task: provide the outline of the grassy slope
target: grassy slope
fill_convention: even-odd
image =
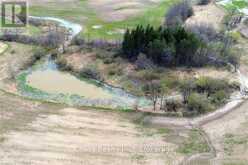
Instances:
[[[84,32],[80,34],[91,39],[120,39],[122,35],[120,33],[116,34],[116,33],[110,35],[108,32],[113,32],[117,29],[126,29],[127,27],[131,28],[138,24],[142,24],[144,25],[151,24],[157,26],[161,24],[166,11],[172,4],[177,1],[171,0],[164,0],[158,5],[152,7],[148,7],[141,15],[133,17],[123,21],[113,22],[109,23],[105,22],[98,17],[94,10],[90,9],[87,4],[87,0],[80,0],[77,4],[59,5],[61,7],[58,9],[58,5],[54,4],[43,6],[31,6],[29,11],[31,15],[42,16],[50,16],[62,18],[82,24],[84,27]],[[104,26],[100,29],[94,29],[91,27],[95,25],[100,25]]]

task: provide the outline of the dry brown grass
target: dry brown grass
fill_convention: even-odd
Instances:
[[[71,164],[75,165],[80,164],[94,164],[94,165],[106,163],[107,164],[155,164],[157,165],[166,163],[171,164],[177,164],[183,159],[183,155],[176,153],[177,145],[167,141],[163,136],[169,132],[159,131],[155,128],[147,127],[133,123],[128,114],[122,114],[111,112],[69,108],[65,108],[59,105],[42,103],[25,100],[0,92],[0,101],[1,109],[0,113],[2,117],[0,121],[0,150],[0,160],[1,164],[25,164],[29,163],[36,164]],[[139,152],[144,144],[148,149],[154,147],[164,147],[165,152]],[[122,151],[120,147],[125,146],[127,150]],[[134,120],[134,115],[131,116]]]

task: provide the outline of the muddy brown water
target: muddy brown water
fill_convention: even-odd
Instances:
[[[112,97],[110,93],[102,88],[90,83],[83,81],[80,80],[74,76],[68,73],[64,73],[56,70],[39,70],[32,72],[29,76],[28,74],[27,81],[28,85],[46,92],[49,93],[61,93],[67,95],[67,94],[72,95],[78,95],[86,98],[93,99],[111,99]]]

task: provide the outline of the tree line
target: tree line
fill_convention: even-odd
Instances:
[[[179,26],[175,28],[165,28],[163,27],[155,28],[149,25],[145,27],[139,24],[135,29],[131,30],[127,30],[124,36],[124,39],[122,44],[123,56],[129,59],[136,59],[140,53],[144,53],[147,57],[157,64],[169,66],[178,66],[182,65],[191,66],[196,66],[200,65],[198,56],[203,55],[200,51],[205,48],[206,45],[193,33],[188,31],[183,27]],[[204,59],[204,56],[200,57]]]
[[[211,64],[226,65],[227,63],[231,63],[237,66],[239,60],[237,54],[232,47],[232,38],[223,34],[218,34],[215,30],[208,26],[201,25],[197,25],[187,28],[181,26],[173,27],[161,27],[155,28],[150,25],[146,26],[138,25],[134,30],[127,29],[124,35],[122,46],[122,56],[128,59],[133,60],[137,60],[140,54],[145,54],[146,58],[150,59],[154,63],[160,66],[178,66],[197,67],[201,67],[205,65]]]

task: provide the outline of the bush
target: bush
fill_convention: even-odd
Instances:
[[[207,93],[208,97],[209,96],[217,91],[224,90],[229,90],[230,87],[228,82],[226,80],[222,79],[215,79],[208,77],[200,77],[196,82],[196,90],[200,93]]]
[[[139,74],[137,75],[139,78],[140,79],[146,81],[159,80],[160,78],[160,74],[155,71],[156,70],[150,69],[148,70],[143,70],[137,73]]]
[[[190,25],[190,26],[186,28],[193,33],[200,39],[205,43],[207,43],[211,42],[216,41],[221,38],[221,34],[218,34],[217,30],[212,26],[204,23],[202,23],[198,24]]]
[[[81,37],[77,36],[73,38],[72,43],[74,45],[76,45],[81,46],[85,44],[85,40]]]
[[[188,98],[188,99],[187,103],[188,101],[187,107],[189,111],[195,111],[199,114],[205,113],[213,110],[213,108],[210,102],[205,95],[201,95],[197,93],[192,93]]]
[[[212,1],[210,0],[199,0],[198,5],[206,5],[210,3]]]
[[[103,80],[100,73],[96,68],[92,67],[85,67],[87,68],[83,68],[80,72],[80,76],[87,78],[93,79],[101,81],[103,81]]]
[[[226,99],[230,96],[223,90],[218,90],[220,91],[217,91],[213,94],[211,96],[211,102],[215,104],[216,105],[220,105],[224,103],[225,103]]]
[[[155,67],[152,61],[146,57],[146,55],[142,53],[141,52],[138,56],[138,57],[135,63],[138,70],[141,69],[139,70],[146,69],[153,69]]]
[[[108,75],[112,76],[117,75],[119,76],[122,75],[122,71],[121,68],[116,67],[112,67],[108,72]]]
[[[38,45],[50,48],[56,48],[62,44],[64,44],[63,43],[65,39],[64,35],[58,32],[49,32],[48,34],[40,36],[32,36],[16,34],[10,34],[6,33],[2,35],[0,35],[0,40],[14,42],[19,42],[25,44],[29,44]]]
[[[180,86],[180,90],[183,96],[183,100],[185,104],[186,102],[187,104],[188,98],[194,90],[195,88],[195,84],[194,80],[190,79],[189,80],[185,80],[181,82]]]
[[[162,109],[164,109],[169,112],[175,112],[179,111],[179,109],[183,107],[182,101],[181,103],[179,100],[174,100],[170,99],[172,100],[167,100],[165,103],[165,107],[162,107]]]
[[[33,56],[34,60],[39,60],[48,53],[47,52],[45,49],[41,48],[39,49],[38,49],[34,52]]]
[[[59,69],[63,71],[71,71],[72,69],[72,68],[67,62],[65,59],[58,58],[56,61],[56,63]]]
[[[185,0],[183,0],[183,1],[171,7],[166,15],[166,19],[165,22],[167,27],[173,27],[181,25],[186,21],[186,19],[192,16],[194,12],[193,13],[193,9],[189,1]]]

